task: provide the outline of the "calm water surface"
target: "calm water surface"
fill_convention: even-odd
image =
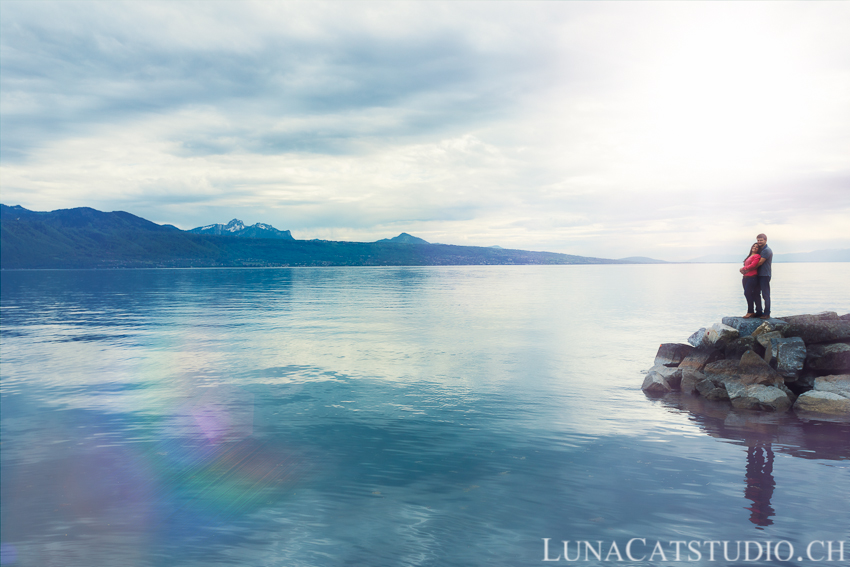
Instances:
[[[233,565],[253,566],[540,565],[544,557],[543,537],[552,539],[551,559],[563,553],[562,540],[616,542],[621,553],[631,537],[663,542],[666,553],[631,565],[722,564],[723,560],[676,558],[667,544],[671,540],[790,542],[799,556],[811,540],[845,541],[845,559],[850,559],[850,428],[845,424],[730,413],[723,407],[681,398],[649,401],[638,388],[660,342],[683,342],[695,329],[746,310],[736,265],[716,265],[72,271],[2,272],[2,565],[66,566]],[[850,309],[850,264],[777,264],[773,281],[774,315]],[[814,564],[793,560],[758,564]]]

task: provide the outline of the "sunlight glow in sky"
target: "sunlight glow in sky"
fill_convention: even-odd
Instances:
[[[236,218],[291,230],[295,238],[371,241],[407,232],[433,242],[541,250],[614,258],[638,255],[678,261],[710,253],[745,252],[757,232],[767,232],[777,253],[850,247],[850,4],[842,2],[749,3],[439,2],[179,2],[5,2],[0,3],[0,185],[3,203],[39,210],[89,206],[102,210],[121,210],[186,229]]]

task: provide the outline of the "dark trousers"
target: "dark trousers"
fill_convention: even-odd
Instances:
[[[759,291],[758,278],[757,276],[746,276],[742,278],[742,283],[747,304],[747,313],[755,313],[755,305],[758,298]]]
[[[770,282],[771,276],[756,276],[760,290],[761,298],[757,293],[755,299],[756,315],[761,316],[762,314],[769,317],[771,308],[770,289]],[[764,309],[762,312],[762,297],[764,300]]]

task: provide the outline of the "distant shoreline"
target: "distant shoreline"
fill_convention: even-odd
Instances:
[[[639,263],[615,262],[543,264],[545,263],[513,264],[412,264],[382,265],[323,265],[269,266],[118,266],[92,267],[78,267],[0,268],[0,272],[49,271],[101,271],[186,270],[255,270],[286,269],[312,269],[369,268],[378,269],[401,268],[476,268],[499,267],[523,267],[536,266],[541,267],[582,266],[610,266],[614,267],[631,266],[699,265],[713,265],[718,264],[735,265],[735,262],[677,262]],[[828,262],[811,262],[796,261],[792,262],[779,262],[783,264],[829,264],[850,263],[838,261]]]

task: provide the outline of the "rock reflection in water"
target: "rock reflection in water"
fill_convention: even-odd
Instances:
[[[749,520],[760,529],[773,524],[776,513],[771,503],[776,483],[773,475],[774,451],[800,458],[811,459],[850,460],[850,424],[843,421],[828,421],[802,418],[792,413],[770,413],[735,410],[725,403],[708,401],[703,398],[674,393],[667,396],[660,402],[675,412],[687,412],[691,421],[697,424],[710,436],[728,440],[747,447],[744,496],[753,503],[747,509],[751,512]]]

